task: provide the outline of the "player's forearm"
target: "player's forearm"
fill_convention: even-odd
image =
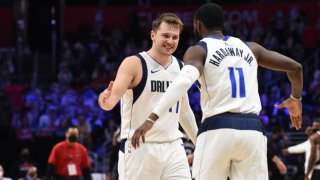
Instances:
[[[176,79],[172,82],[167,90],[160,100],[159,102],[152,112],[159,116],[160,116],[176,103],[177,103],[178,100],[182,98],[182,97],[188,90],[192,85],[198,78],[199,76],[199,72],[194,66],[188,65],[183,67],[180,73]]]
[[[292,154],[297,153],[305,153],[306,151],[307,145],[305,144],[310,142],[304,142],[290,147],[288,147],[287,151],[288,149],[288,153]]]
[[[301,98],[302,91],[303,85],[303,70],[301,64],[297,63],[292,69],[293,69],[292,71],[288,71],[287,74],[289,80],[291,84],[291,89],[292,93],[291,93],[293,97],[298,99]]]
[[[196,137],[198,130],[198,129],[194,115],[192,110],[189,104],[187,92],[186,94],[182,99],[180,115],[179,121],[182,127],[188,136],[195,145],[196,142]]]

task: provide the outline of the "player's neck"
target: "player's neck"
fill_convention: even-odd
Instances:
[[[223,31],[219,31],[215,30],[213,31],[211,31],[207,32],[205,36],[203,37],[211,36],[215,36],[221,39],[224,39],[225,35],[221,32]]]
[[[151,48],[148,52],[147,50],[147,53],[152,59],[160,64],[165,68],[169,65],[171,64],[172,58],[171,60],[171,55],[165,55],[158,52],[152,49]]]

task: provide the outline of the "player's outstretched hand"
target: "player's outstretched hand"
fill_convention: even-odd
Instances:
[[[296,129],[297,130],[301,129],[302,123],[302,105],[300,100],[294,100],[291,98],[289,98],[277,105],[276,103],[275,107],[278,108],[288,108],[289,113],[292,124]]]
[[[107,89],[106,89],[101,93],[100,94],[98,99],[98,103],[102,109],[108,109],[106,108],[107,106],[107,99],[109,98],[112,91],[113,85],[113,81],[110,81],[110,82]]]
[[[146,132],[150,130],[153,126],[154,123],[151,122],[147,120],[137,129],[136,128],[134,135],[132,136],[131,143],[134,148],[138,148],[140,145],[140,137],[142,138],[142,142],[145,143],[145,136]]]

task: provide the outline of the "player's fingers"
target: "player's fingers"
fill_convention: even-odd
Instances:
[[[296,129],[297,130],[301,129],[300,128],[299,123],[299,117],[293,116],[291,116],[291,118],[293,125]]]
[[[142,142],[145,143],[145,133],[143,131],[141,135],[142,139]]]
[[[137,129],[131,139],[131,143],[134,148],[138,147],[137,146],[137,142],[139,141],[139,132]]]
[[[302,116],[298,116],[298,126],[300,130],[302,127]]]
[[[105,95],[104,92],[101,96],[101,102],[105,103]]]
[[[294,117],[294,121],[296,129],[297,130],[299,130],[298,119],[297,117]]]
[[[301,129],[302,124],[302,120],[301,116],[296,116],[295,118],[296,124],[298,129]]]
[[[285,106],[283,102],[279,104],[275,104],[274,107],[279,108],[284,108]]]
[[[104,91],[99,95],[99,99],[97,99],[101,102],[104,102],[105,100],[105,98]]]
[[[290,119],[292,124],[294,128],[296,128],[295,121],[294,122],[294,117],[292,116],[290,116]]]
[[[140,130],[136,139],[136,145],[138,149],[140,146],[140,137],[141,135]]]
[[[135,141],[135,137],[136,133],[135,132],[131,139],[131,143],[134,148],[136,147]]]

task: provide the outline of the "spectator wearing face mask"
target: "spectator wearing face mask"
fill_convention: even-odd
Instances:
[[[10,178],[4,177],[4,170],[1,164],[0,166],[0,180],[13,180]]]
[[[47,179],[62,180],[78,180],[82,177],[87,180],[91,180],[92,178],[90,172],[90,164],[88,155],[87,150],[83,145],[77,142],[79,135],[79,129],[74,126],[67,128],[66,136],[66,140],[58,143],[54,146],[50,154],[48,161],[48,165],[46,175]]]

